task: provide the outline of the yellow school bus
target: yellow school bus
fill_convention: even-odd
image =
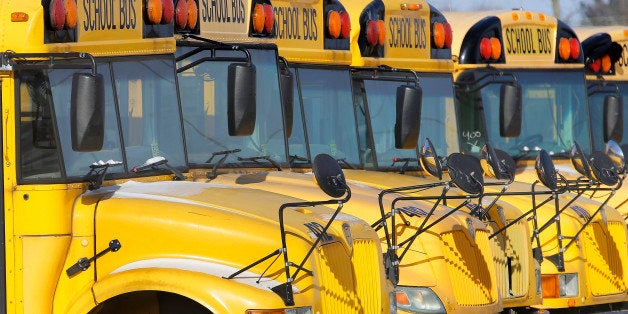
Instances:
[[[539,163],[537,155],[553,162],[560,177],[551,176],[560,184],[549,184],[550,188],[556,193],[558,185],[574,193],[554,194],[554,206],[547,205],[537,211],[539,241],[543,252],[542,272],[543,306],[550,308],[582,307],[586,309],[608,309],[614,303],[621,302],[626,295],[627,262],[625,225],[618,211],[602,202],[594,201],[582,195],[588,190],[595,190],[608,196],[616,186],[600,187],[593,178],[574,180],[582,176],[572,166],[587,158],[578,158],[591,152],[590,126],[588,118],[583,59],[580,43],[574,31],[565,23],[545,14],[520,10],[509,11],[450,13],[445,14],[455,30],[452,52],[455,63],[454,84],[456,91],[456,104],[461,150],[469,154],[479,154],[483,145],[488,141],[494,146],[503,150],[516,160],[517,180],[534,184],[537,178],[534,165]],[[501,111],[499,82],[508,81],[521,87],[522,110],[508,116]],[[524,187],[514,183],[510,188],[516,191]]]
[[[344,132],[354,118],[350,89],[352,53],[350,41],[360,33],[359,19],[364,9],[381,5],[380,1],[311,1],[307,2],[274,1],[262,3],[273,7],[275,23],[251,23],[219,25],[201,24],[193,38],[194,30],[182,32],[177,55],[186,57],[202,46],[208,52],[188,61],[181,60],[178,71],[186,136],[186,145],[194,179],[232,186],[241,186],[275,192],[310,200],[320,199],[320,192],[306,188],[311,180],[312,161],[324,149],[330,149],[327,154],[338,159],[346,158],[343,168],[356,163],[351,145],[357,145],[357,135]],[[389,258],[386,267],[388,278],[399,283],[397,293],[391,295],[393,301],[401,299],[409,311],[441,313],[445,312],[476,313],[496,312],[502,309],[499,297],[487,228],[481,221],[467,214],[429,202],[413,200],[403,200],[396,206],[409,213],[392,228],[385,212],[387,227],[406,239],[420,232],[403,262],[404,266],[396,273],[395,261],[388,250],[394,247],[383,223],[378,198],[384,190],[363,183],[349,180],[353,197],[343,206],[343,212],[366,220],[378,229],[382,244]],[[232,91],[224,82],[230,62],[245,62],[248,53],[257,70],[256,91],[255,127],[251,136],[226,136],[216,131],[230,128],[222,120]],[[318,116],[316,125],[305,125],[301,117],[309,107],[318,106],[327,112],[328,116]],[[382,198],[386,212],[390,213],[390,203],[400,195],[388,194]],[[307,127],[314,127],[306,133],[312,139],[326,137],[329,141],[320,143],[303,141]],[[419,230],[423,220],[429,228]],[[346,87],[337,92],[335,84]]]
[[[456,154],[459,150],[454,104],[453,75],[454,66],[451,56],[452,33],[456,32],[438,10],[426,3],[418,3],[410,7],[406,2],[387,1],[381,16],[386,34],[385,44],[380,50],[368,40],[369,20],[360,19],[362,31],[358,40],[353,42],[352,76],[354,106],[357,124],[352,128],[346,128],[345,133],[358,131],[360,163],[365,169],[412,174],[420,178],[390,174],[384,175],[375,174],[371,171],[345,170],[348,178],[384,188],[434,183],[419,166],[418,149],[400,149],[395,142],[394,131],[396,127],[395,99],[399,84],[413,86],[418,81],[423,93],[419,144],[429,137],[439,155]],[[532,202],[515,202],[520,208],[499,200],[494,203],[488,198],[483,198],[482,207],[486,214],[483,218],[492,228],[493,262],[496,268],[497,284],[504,308],[524,309],[541,303],[540,270],[539,261],[533,257],[530,239],[532,233],[527,223],[519,218],[532,206]],[[447,205],[457,206],[464,194],[460,189],[448,192],[457,199],[447,199]],[[476,200],[462,210],[476,214],[480,203]],[[516,220],[514,224],[496,234],[507,223]],[[307,125],[315,122],[305,115]],[[365,10],[362,14],[373,14]]]
[[[626,58],[628,47],[628,27],[622,26],[608,26],[604,27],[586,27],[574,28],[582,42],[585,64],[589,112],[591,123],[593,146],[596,150],[605,151],[607,142],[613,139],[619,146],[624,154],[628,149],[626,142],[626,124],[627,120],[625,110],[618,125],[614,127],[605,115],[604,108],[610,105],[609,101],[616,97],[621,99],[622,104],[627,103],[628,91],[628,74],[625,70],[628,66]],[[625,183],[608,203],[621,212],[624,217],[628,217],[628,197]]]
[[[3,194],[2,201],[2,241],[0,311],[4,313],[245,313],[378,313],[370,303],[388,305],[385,280],[377,235],[365,222],[344,214],[316,204],[332,203],[341,205],[350,195],[338,170],[323,163],[314,171],[322,188],[335,192],[324,196],[321,202],[308,202],[268,192],[207,183],[185,181],[188,168],[176,73],[174,29],[194,25],[194,1],[120,1],[32,0],[0,3],[2,38],[0,42],[0,84],[2,99]],[[237,71],[246,71],[246,65],[234,65]]]

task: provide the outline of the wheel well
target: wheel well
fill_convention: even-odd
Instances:
[[[89,314],[127,314],[136,313],[141,314],[146,313],[173,314],[178,313],[201,314],[211,314],[211,312],[196,301],[180,295],[168,292],[158,291],[137,291],[119,295],[109,299],[101,303],[89,312]]]

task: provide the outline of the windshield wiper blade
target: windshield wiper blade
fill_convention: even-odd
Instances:
[[[337,159],[337,160],[339,164],[343,164],[348,168],[353,170],[356,168],[348,162],[347,163],[346,158],[341,158]]]
[[[394,157],[392,160],[392,162],[391,167],[392,167],[398,162],[403,162],[403,164],[400,168],[399,174],[404,174],[408,167],[410,162],[417,162],[418,165],[420,159],[412,157],[408,158],[402,158]]]
[[[289,155],[289,164],[291,165],[296,161],[307,163],[309,163],[309,160],[305,157],[301,156],[294,154],[296,155]]]
[[[158,166],[163,165],[175,175],[174,180],[184,180],[187,178],[180,171],[168,164],[168,160],[161,156],[158,156],[147,159],[145,163],[139,166],[133,168],[131,171],[135,173],[139,173],[145,171],[153,169],[157,169]]]
[[[214,157],[220,155],[226,155],[221,159],[224,159],[229,156],[228,155],[239,152],[242,150],[237,148],[232,150],[227,150],[215,152],[212,153],[211,156],[205,163],[210,164]],[[219,162],[217,163],[220,163],[220,159]]]
[[[246,158],[241,157],[237,157],[238,161],[248,161],[259,162],[259,160],[265,160],[272,164],[272,166],[276,168],[277,171],[281,171],[282,170],[280,165],[268,155],[264,155],[266,156],[244,157]]]
[[[205,163],[210,164],[214,157],[219,155],[223,155],[224,156],[220,159],[219,159],[217,163],[213,165],[212,170],[212,172],[207,174],[208,179],[215,179],[217,176],[216,171],[217,173],[217,168],[222,166],[224,163],[227,157],[231,154],[237,153],[241,151],[241,149],[237,148],[236,149],[213,152],[211,156]]]
[[[559,151],[561,152],[548,152],[551,157],[568,158],[570,158],[572,153],[564,151]]]
[[[101,160],[93,163],[89,166],[91,170],[87,173],[86,177],[88,180],[88,190],[94,190],[99,189],[102,185],[104,178],[109,167],[121,166],[123,163],[119,161],[108,160],[107,163]]]

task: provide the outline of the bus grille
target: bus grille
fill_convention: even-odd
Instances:
[[[353,256],[352,261],[341,243],[332,243],[323,246],[321,252],[321,275],[320,280],[322,296],[322,313],[380,313],[382,306],[382,298],[380,282],[379,256],[376,244],[371,241],[361,240],[355,240],[353,244]]]
[[[608,235],[600,223],[592,223],[588,225],[583,233],[583,239],[586,257],[587,276],[590,280],[589,284],[592,294],[597,296],[615,294],[624,292],[626,288],[624,280],[623,264],[626,258],[626,236],[625,225],[620,222],[608,222]]]
[[[455,230],[441,235],[444,256],[454,289],[454,293],[457,303],[461,306],[473,306],[493,304],[497,301],[497,289],[494,285],[495,276],[494,271],[494,267],[491,263],[491,257],[490,240],[488,240],[488,233],[483,230],[477,230],[474,244],[462,230]]]
[[[529,283],[529,268],[528,253],[531,249],[529,246],[530,242],[527,236],[528,232],[526,232],[527,225],[524,221],[520,221],[492,239],[493,253],[493,259],[496,269],[497,284],[501,294],[505,299],[521,297],[528,293]]]

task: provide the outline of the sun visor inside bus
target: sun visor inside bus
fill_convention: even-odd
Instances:
[[[255,128],[256,114],[256,70],[254,65],[247,63],[234,63],[229,65],[228,72],[228,130],[230,136],[248,136],[252,134]]]

